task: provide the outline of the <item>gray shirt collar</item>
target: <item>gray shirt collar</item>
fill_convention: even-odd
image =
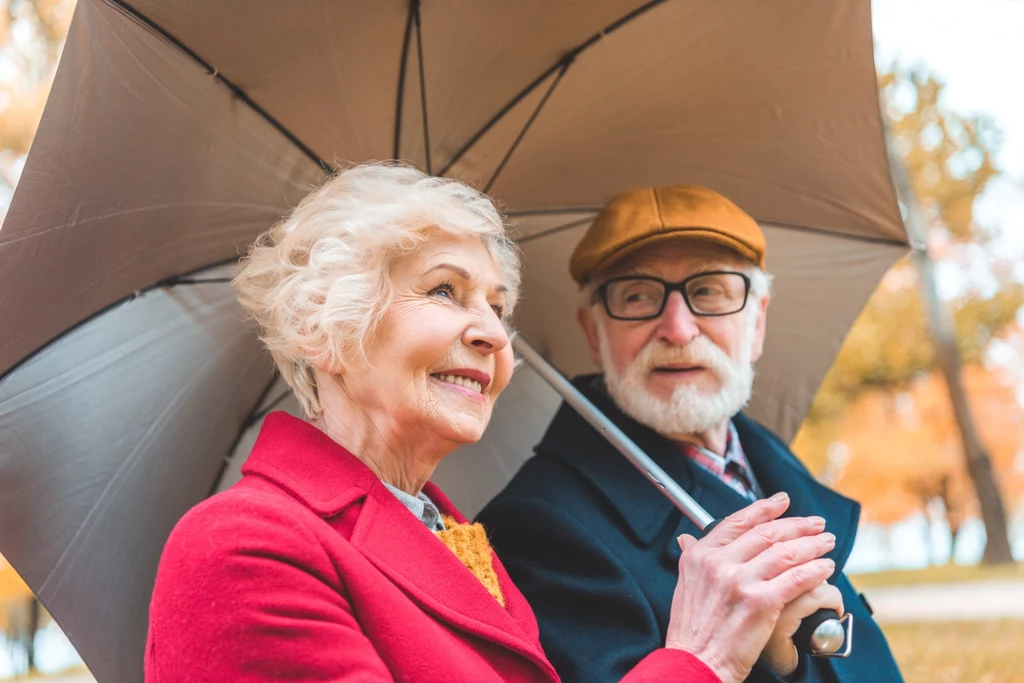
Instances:
[[[444,531],[445,527],[438,509],[425,493],[421,492],[415,497],[410,494],[382,481],[385,487],[418,519],[422,522],[432,531]]]

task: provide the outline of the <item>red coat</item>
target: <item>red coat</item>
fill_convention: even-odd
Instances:
[[[238,485],[196,506],[175,527],[161,557],[151,608],[144,676],[149,683],[249,683],[371,681],[457,682],[559,681],[539,644],[537,623],[531,609],[496,558],[493,562],[507,603],[504,609],[452,553],[388,491],[365,465],[314,427],[282,412],[268,416]],[[718,683],[718,678],[698,660],[685,652],[662,649],[645,658],[626,679],[631,682],[669,680],[690,683]],[[465,521],[439,489],[429,484],[424,491],[444,513]]]

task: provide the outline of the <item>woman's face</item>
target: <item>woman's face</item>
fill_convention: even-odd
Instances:
[[[509,381],[513,367],[513,354],[503,322],[506,293],[492,258],[479,238],[436,234],[416,251],[393,262],[390,273],[394,297],[379,326],[367,343],[367,364],[358,359],[346,366],[341,379],[354,404],[376,424],[386,442],[391,440],[387,433],[410,444],[426,446],[439,438],[445,445],[471,443],[480,439],[491,415],[494,402]]]

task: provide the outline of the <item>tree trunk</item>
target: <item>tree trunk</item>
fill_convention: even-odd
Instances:
[[[1008,524],[1001,494],[993,473],[991,462],[980,441],[963,385],[962,376],[962,363],[949,315],[938,295],[933,263],[927,247],[927,228],[918,207],[905,167],[895,153],[890,153],[890,164],[896,189],[905,210],[905,222],[918,269],[923,296],[928,314],[929,324],[939,363],[946,381],[959,430],[967,468],[976,492],[986,530],[987,540],[982,560],[983,564],[1005,564],[1014,562],[1008,538]]]
[[[939,362],[947,385],[955,416],[957,421],[967,468],[977,495],[983,520],[986,528],[987,540],[982,562],[986,564],[1001,564],[1013,562],[1008,536],[1008,525],[1001,493],[994,475],[990,459],[979,438],[962,380],[962,362],[946,311],[937,294],[932,260],[924,246],[920,245],[914,251],[921,275],[921,282],[929,314],[931,328]]]
[[[39,628],[41,606],[37,597],[33,596],[30,599],[28,623],[26,637],[27,668],[30,673],[36,671],[35,644],[36,634]]]

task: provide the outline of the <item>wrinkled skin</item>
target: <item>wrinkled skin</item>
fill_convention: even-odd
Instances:
[[[777,519],[789,505],[789,498],[781,493],[769,499],[758,501],[728,517],[700,542],[685,534],[679,540],[683,552],[679,562],[679,578],[673,598],[665,646],[690,651],[708,665],[725,683],[743,682],[771,639],[781,639],[787,647],[778,649],[780,660],[766,662],[783,676],[793,672],[797,665],[797,655],[791,639],[802,618],[823,606],[843,611],[841,598],[836,588],[823,583],[834,571],[834,562],[820,557],[834,547],[835,537],[823,531],[826,522],[819,517]]]

